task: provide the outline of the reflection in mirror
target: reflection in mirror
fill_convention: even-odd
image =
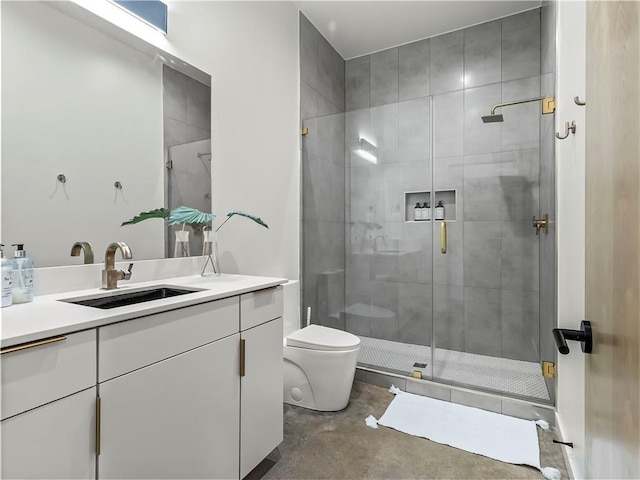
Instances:
[[[160,258],[173,251],[165,225],[160,219],[122,228],[121,222],[143,211],[160,207],[175,208],[174,201],[210,212],[210,156],[199,158],[197,154],[210,153],[210,91],[209,87],[171,69],[164,76],[165,86],[172,92],[163,92],[163,62],[160,56],[141,52],[41,2],[1,2],[2,63],[2,240],[4,244],[23,243],[38,267],[83,263],[82,258],[68,255],[75,241],[89,242],[94,249],[96,262],[101,262],[106,245],[113,241],[123,241],[130,245],[135,260]],[[186,159],[174,170],[167,169],[170,148],[175,149],[201,140],[209,143],[198,145],[195,157]],[[169,87],[168,76],[179,77],[180,88]],[[201,254],[195,234],[191,255]],[[59,182],[58,175],[64,175],[66,182]]]

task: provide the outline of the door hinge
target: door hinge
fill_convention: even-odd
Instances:
[[[101,447],[101,399],[98,395],[96,398],[96,413],[95,436],[95,447],[96,455],[100,455]]]
[[[246,349],[246,340],[241,338],[240,343],[240,377],[244,377],[246,373],[245,371],[246,365],[245,359],[246,357],[245,353]]]
[[[542,372],[544,377],[547,378],[555,378],[556,376],[557,371],[555,363],[548,361],[543,361],[542,364]]]
[[[165,168],[169,170],[173,169],[173,161],[171,160],[167,160],[165,166],[167,167]]]

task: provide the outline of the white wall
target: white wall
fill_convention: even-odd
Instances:
[[[210,74],[212,78],[212,164],[214,212],[221,216],[233,209],[259,215],[271,227],[267,230],[243,218],[233,218],[219,233],[223,272],[299,278],[300,181],[299,158],[299,119],[298,12],[292,2],[202,2],[169,0],[169,29],[167,50]]]
[[[564,133],[564,123],[575,120],[577,125],[576,133],[565,140],[556,140],[557,198],[558,275],[558,325],[562,328],[578,329],[585,314],[585,115],[585,108],[575,105],[573,98],[578,96],[585,101],[586,21],[586,10],[584,1],[557,1],[558,38],[557,49],[557,92],[556,131]],[[569,355],[558,355],[558,377],[557,410],[558,421],[564,440],[574,442],[574,448],[566,449],[575,478],[584,478],[585,430],[585,409],[584,400],[585,378],[585,358],[578,343],[571,342]]]

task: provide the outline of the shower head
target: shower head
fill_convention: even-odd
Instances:
[[[553,113],[555,110],[555,99],[552,97],[537,97],[528,99],[512,101],[498,104],[492,108],[490,115],[481,116],[483,123],[489,123],[504,122],[503,114],[496,114],[496,109],[514,105],[538,101],[542,101],[542,113],[545,114]]]
[[[481,116],[483,123],[492,123],[503,122],[504,118],[502,114],[492,114],[494,115]]]

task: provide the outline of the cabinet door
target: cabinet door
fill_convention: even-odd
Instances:
[[[245,374],[241,380],[241,443],[240,476],[242,479],[275,448],[283,441],[283,332],[282,317],[276,319],[242,332],[245,347]]]
[[[2,443],[2,456],[1,477],[8,479],[94,479],[96,474],[95,461],[95,418],[96,388],[94,387],[4,420],[0,423]]]
[[[99,385],[99,393],[101,400],[101,449],[99,457],[99,478],[173,479],[222,478],[237,478],[239,459],[239,333],[113,379]]]

